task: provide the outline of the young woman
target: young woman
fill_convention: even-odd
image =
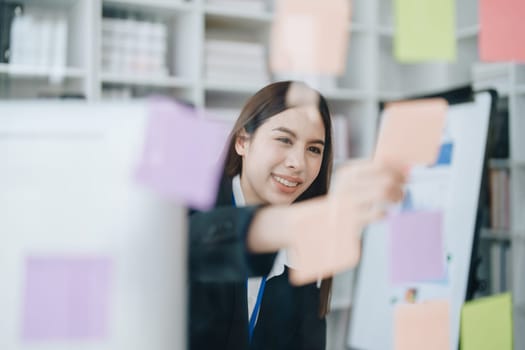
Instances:
[[[190,219],[190,308],[189,313],[190,349],[324,349],[326,341],[326,322],[331,284],[331,278],[298,287],[292,286],[287,279],[289,271],[292,267],[285,250],[293,244],[292,236],[300,234],[302,218],[315,217],[320,221],[326,220],[324,214],[334,202],[340,204],[364,225],[382,216],[382,204],[401,200],[404,177],[396,167],[369,162],[354,163],[338,171],[335,186],[337,190],[327,195],[332,169],[332,143],[330,114],[325,99],[316,91],[301,83],[279,82],[270,85],[257,92],[245,105],[232,131],[227,150],[224,172],[215,208],[207,212],[194,213]]]

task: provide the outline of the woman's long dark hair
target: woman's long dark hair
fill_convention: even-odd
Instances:
[[[289,81],[284,81],[271,84],[258,91],[255,95],[250,98],[242,110],[232,130],[226,151],[224,175],[231,178],[242,172],[242,159],[235,150],[236,139],[244,129],[250,136],[269,118],[288,109],[301,106],[312,101],[299,98],[294,101],[289,99],[289,94],[291,87],[299,88],[300,92],[314,97],[325,128],[325,143],[322,161],[319,174],[309,188],[296,199],[297,202],[326,194],[328,191],[333,162],[332,131],[330,112],[325,98],[317,91],[302,83]],[[324,317],[329,311],[329,307],[332,279],[328,278],[321,282],[319,316]]]

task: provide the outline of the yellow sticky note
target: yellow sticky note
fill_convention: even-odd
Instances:
[[[390,103],[385,109],[376,147],[375,159],[389,161],[400,161],[410,165],[431,165],[437,160],[441,143],[441,138],[445,124],[448,105],[446,100],[439,98]]]
[[[449,350],[450,342],[449,300],[436,300],[421,303],[411,304],[401,304],[396,307],[394,314],[394,350]]]
[[[455,23],[455,0],[395,0],[395,14],[396,26],[394,44],[395,50],[395,57],[402,62],[418,62],[432,60],[445,60],[450,61],[455,60],[456,56]]]
[[[278,0],[275,18],[272,27],[270,53],[270,68],[275,73],[291,73],[325,75],[340,75],[344,73],[349,42],[350,2],[346,0]]]
[[[461,319],[461,336],[460,341],[462,350],[490,350],[494,349],[503,350],[512,350],[513,346],[512,299],[510,293],[480,299],[465,303],[462,310]]]

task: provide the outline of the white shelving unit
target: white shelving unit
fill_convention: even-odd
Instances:
[[[59,73],[54,69],[0,64],[0,99],[25,98],[65,94],[82,95],[92,102],[103,99],[105,89],[126,89],[132,96],[141,97],[151,93],[161,93],[185,100],[197,106],[223,112],[223,117],[233,120],[248,97],[263,86],[258,83],[227,81],[208,81],[205,75],[205,39],[219,39],[261,43],[267,47],[270,28],[273,20],[273,0],[267,0],[266,10],[259,12],[247,11],[209,4],[204,0],[20,0],[27,11],[49,10],[66,12],[69,26],[67,64]],[[334,115],[348,116],[351,156],[369,156],[373,148],[380,101],[392,100],[412,95],[448,89],[473,82],[473,65],[478,61],[478,0],[456,0],[456,33],[458,58],[455,63],[434,62],[418,64],[405,64],[397,62],[393,56],[393,41],[395,33],[395,22],[392,0],[352,0],[353,13],[348,28],[351,34],[346,73],[338,78],[336,86],[322,91],[327,98]],[[116,11],[165,23],[169,29],[166,58],[169,75],[161,76],[104,72],[102,68],[102,19],[107,11]],[[525,131],[525,67],[513,64],[496,64],[483,67],[485,75],[490,77],[490,85],[496,87],[501,94],[509,96],[511,124],[511,156],[510,160],[512,195],[512,228],[508,238],[516,232],[525,232],[525,217],[519,213],[525,206],[525,142],[522,136]],[[516,296],[516,336],[516,349],[525,348],[525,341],[518,329],[525,329],[525,291],[523,287]],[[348,318],[349,298],[334,300],[334,311],[328,322],[333,325]],[[332,333],[347,327],[333,326],[329,330],[329,349],[340,349],[344,347],[344,335]],[[352,275],[347,273],[338,283],[351,283]]]
[[[525,301],[525,219],[522,212],[525,204],[525,142],[522,137],[525,130],[525,94],[523,94],[523,85],[525,81],[525,66],[514,63],[477,63],[473,67],[474,86],[480,89],[485,88],[493,88],[497,90],[499,95],[508,98],[509,108],[509,158],[503,161],[492,161],[489,167],[497,169],[504,169],[510,173],[510,228],[506,230],[487,230],[483,232],[482,239],[491,241],[495,244],[507,244],[510,248],[512,267],[511,292],[513,296],[514,310],[515,349],[521,349],[525,347],[525,336],[522,331],[525,327],[525,315],[524,311]]]
[[[257,82],[211,81],[206,79],[204,69],[204,41],[209,38],[263,43],[267,47],[270,27],[273,20],[273,1],[269,0],[265,12],[246,11],[208,3],[204,0],[179,1],[165,0],[21,0],[25,10],[48,9],[59,9],[68,13],[69,39],[70,48],[67,59],[67,66],[62,71],[62,80],[53,79],[55,73],[52,69],[14,66],[7,64],[0,65],[0,98],[35,98],[41,96],[72,94],[85,96],[89,100],[103,100],[103,89],[128,89],[132,95],[139,97],[156,92],[183,99],[197,106],[215,108],[240,108],[246,99],[264,85]],[[153,76],[146,74],[117,73],[104,71],[101,63],[102,39],[102,18],[107,10],[135,14],[166,23],[169,29],[167,61],[168,61],[169,76]],[[373,94],[375,88],[373,76],[375,68],[369,64],[374,47],[373,13],[363,0],[354,2],[354,14],[350,23],[351,41],[346,75],[338,79],[337,86],[324,92],[336,113],[347,115],[359,122],[365,120],[376,111],[377,96]],[[367,147],[355,147],[355,154],[364,153]],[[359,131],[364,127],[358,123]]]

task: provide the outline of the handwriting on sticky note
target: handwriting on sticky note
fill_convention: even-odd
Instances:
[[[400,304],[395,307],[394,316],[394,350],[448,350],[450,346],[450,323],[449,318],[450,308],[448,300],[435,300],[421,303]]]
[[[491,349],[512,350],[513,346],[513,328],[512,301],[510,293],[506,293],[485,298],[475,300],[465,303],[462,310],[461,319],[461,336],[460,341],[462,350],[487,350]]]
[[[384,111],[375,152],[375,158],[387,161],[398,161],[413,165],[430,165],[435,163],[439,155],[440,145],[448,107],[446,100],[439,98],[390,103]]]
[[[165,100],[156,100],[152,102],[144,148],[137,172],[137,177],[140,182],[171,199],[176,199],[194,208],[205,210],[213,206],[223,168],[223,152],[231,125],[227,123],[217,121],[192,108],[173,101]]]
[[[390,253],[390,261],[389,266],[391,283],[398,284],[409,282],[432,281],[441,280],[445,278],[445,258],[443,236],[443,217],[441,212],[435,211],[415,211],[411,212],[402,212],[391,216],[388,221],[389,229]]]
[[[24,295],[22,336],[25,341],[38,341],[80,339],[100,340],[108,336],[109,300],[112,272],[111,260],[106,257],[38,257],[34,256],[26,260],[25,290]]]
[[[480,30],[479,39],[480,57],[482,61],[508,61],[525,62],[525,46],[523,40],[525,36],[525,2],[522,0],[481,0],[479,4],[480,8]]]
[[[280,73],[292,73],[330,75],[341,75],[344,71],[346,64],[346,58],[349,42],[350,3],[346,0],[279,0],[277,4],[276,16],[272,26],[270,57],[270,66],[273,72]]]

